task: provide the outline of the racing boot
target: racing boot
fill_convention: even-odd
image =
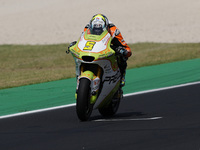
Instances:
[[[124,72],[122,77],[121,80],[120,86],[123,87],[125,86],[125,76],[126,72]]]

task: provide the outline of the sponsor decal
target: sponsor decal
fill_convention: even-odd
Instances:
[[[111,72],[111,66],[107,65],[105,65],[104,68],[105,72],[107,73]]]
[[[103,84],[105,82],[109,82],[107,83],[112,84],[110,83],[114,84],[120,77],[120,71],[118,70],[116,74],[112,76],[109,76],[105,77],[104,81],[103,80]]]
[[[119,29],[116,29],[115,32],[115,36],[119,35],[120,33]]]
[[[71,49],[71,51],[75,56],[79,57],[80,55],[80,54],[77,50],[75,46],[75,49]]]
[[[103,45],[107,45],[107,43],[108,43],[110,39],[110,35],[108,33],[105,37],[105,38],[102,39],[102,42],[105,44]]]
[[[100,79],[99,78],[95,78],[93,81],[92,91],[97,91],[99,88],[100,83]]]

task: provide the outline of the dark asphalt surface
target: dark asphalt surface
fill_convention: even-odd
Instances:
[[[102,118],[96,109],[91,116],[91,120],[87,122],[79,122],[75,112],[75,107],[66,108],[23,116],[4,119],[0,119],[0,150],[106,150],[104,149],[113,150],[200,150],[200,84],[157,92],[156,92],[133,96],[125,97],[121,103],[118,113],[113,119],[137,119],[135,120],[109,121],[98,122],[94,121]],[[140,120],[140,118],[151,118],[154,117],[162,117],[161,119],[153,120]]]

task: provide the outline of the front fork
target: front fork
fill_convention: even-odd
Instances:
[[[90,96],[90,104],[94,104],[96,101],[100,92],[100,88],[101,80],[102,71],[101,67],[100,67],[97,65],[92,65],[89,67],[85,64],[84,64],[80,66],[80,74],[77,79],[77,88],[75,96],[76,100],[77,98],[77,93],[79,85],[79,83],[81,79],[82,78],[86,78],[90,80],[91,81],[90,88],[91,89]]]

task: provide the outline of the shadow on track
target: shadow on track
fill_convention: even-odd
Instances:
[[[137,118],[142,116],[146,116],[147,114],[140,112],[120,112],[122,113],[117,113],[117,114],[111,117],[104,117],[99,114],[100,115],[97,115],[90,117],[91,118],[87,121],[92,121],[100,119],[122,119],[133,118]]]

